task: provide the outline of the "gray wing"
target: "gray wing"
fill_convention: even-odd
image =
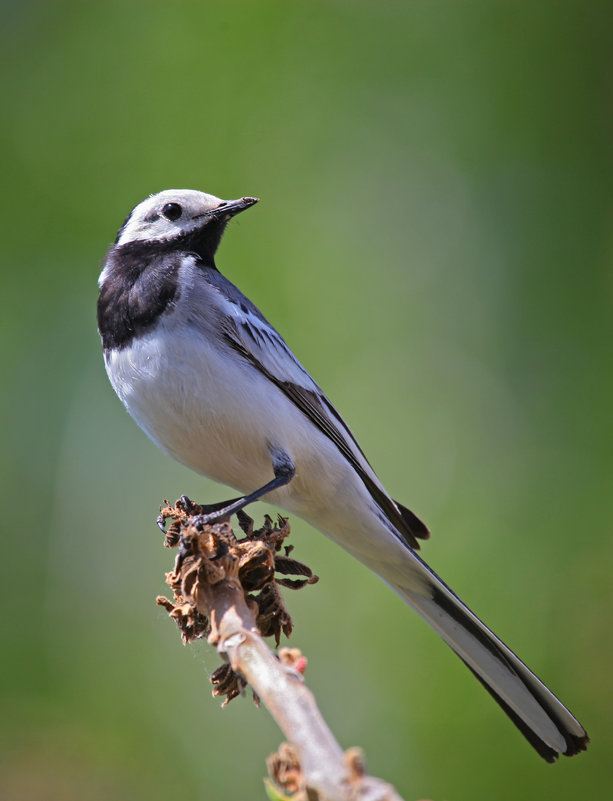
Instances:
[[[288,399],[332,442],[357,473],[377,505],[409,546],[419,549],[416,537],[427,538],[430,532],[422,521],[408,509],[392,500],[382,487],[364,454],[348,427],[323,392],[296,358],[280,335],[255,306],[229,281],[218,273],[210,276],[210,285],[215,289],[220,313],[218,334],[230,348],[261,373],[285,394]]]

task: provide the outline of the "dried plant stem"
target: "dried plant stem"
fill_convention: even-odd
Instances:
[[[277,659],[257,632],[254,611],[246,602],[244,593],[238,579],[228,578],[216,583],[200,585],[196,594],[197,610],[211,620],[212,630],[208,640],[230,661],[232,668],[243,676],[262,701],[296,751],[306,786],[315,792],[320,801],[402,801],[392,786],[382,781],[365,775],[356,769],[356,761],[348,759],[325,722],[310,691],[305,685],[300,674]]]
[[[224,704],[240,694],[246,682],[270,712],[289,742],[268,760],[269,770],[278,787],[286,789],[296,801],[402,801],[391,785],[366,775],[361,752],[354,748],[344,752],[335,739],[319,711],[313,695],[305,685],[302,676],[306,661],[297,649],[281,649],[277,658],[269,648],[261,635],[274,637],[278,646],[281,633],[289,636],[293,625],[278,588],[282,586],[298,589],[317,582],[310,568],[290,556],[291,548],[283,544],[290,531],[288,521],[280,517],[276,526],[267,516],[263,528],[253,531],[253,522],[244,515],[240,523],[245,536],[238,540],[228,523],[202,524],[199,516],[204,510],[183,496],[173,507],[165,506],[157,520],[163,529],[168,518],[173,521],[166,533],[165,544],[169,547],[180,547],[174,570],[165,575],[175,600],[159,597],[157,602],[166,608],[179,627],[183,641],[187,643],[207,635],[209,643],[216,646],[226,663],[211,676],[215,696],[226,696]]]

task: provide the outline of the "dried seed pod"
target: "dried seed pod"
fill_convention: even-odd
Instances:
[[[283,544],[290,532],[289,520],[279,515],[275,523],[267,514],[261,528],[254,531],[253,520],[244,513],[238,515],[239,525],[246,536],[239,541],[228,523],[207,525],[197,518],[211,509],[200,505],[183,496],[173,506],[167,504],[161,509],[158,521],[163,529],[167,520],[172,521],[165,532],[165,546],[178,548],[174,570],[166,574],[166,581],[173,591],[173,599],[158,597],[158,603],[166,609],[179,628],[184,644],[211,634],[211,622],[197,610],[198,590],[207,585],[211,586],[225,579],[238,579],[249,603],[255,604],[257,625],[263,637],[273,636],[278,647],[282,633],[289,637],[294,624],[279,591],[278,584],[296,589],[317,581],[309,567],[289,556],[293,546]],[[225,663],[212,674],[213,695],[225,696],[224,705],[243,691],[246,682]],[[284,578],[295,575],[301,578]]]
[[[210,681],[213,686],[213,691],[212,693],[214,697],[225,696],[222,706],[226,706],[232,699],[242,694],[247,683],[239,674],[234,671],[228,663],[224,663],[217,668],[210,677]]]

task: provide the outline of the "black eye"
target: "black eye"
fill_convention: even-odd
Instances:
[[[174,221],[178,220],[181,216],[183,211],[181,205],[177,203],[171,202],[166,204],[165,204],[162,210],[162,214],[170,221]]]

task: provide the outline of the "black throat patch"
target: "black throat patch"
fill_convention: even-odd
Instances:
[[[144,333],[153,327],[160,316],[175,304],[179,297],[178,276],[179,267],[186,253],[152,247],[153,243],[133,242],[120,247],[114,246],[106,258],[104,267],[106,272],[99,296],[97,310],[99,331],[104,349],[121,349],[127,347],[135,337]]]
[[[99,331],[104,349],[121,349],[129,346],[133,339],[153,328],[160,316],[174,307],[179,297],[178,271],[184,258],[192,256],[208,267],[215,269],[214,254],[226,224],[216,224],[175,239],[154,241],[138,240],[111,247],[104,264],[105,276],[100,291],[97,310]]]

